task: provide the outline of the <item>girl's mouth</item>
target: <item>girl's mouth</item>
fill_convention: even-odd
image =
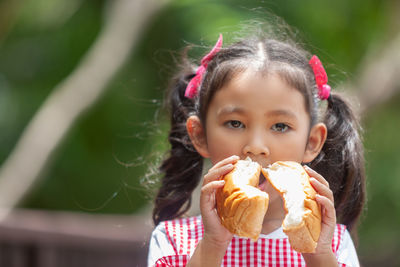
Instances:
[[[266,178],[265,177],[262,173],[262,171],[260,174],[258,188],[263,191],[265,191],[266,182],[267,182]]]

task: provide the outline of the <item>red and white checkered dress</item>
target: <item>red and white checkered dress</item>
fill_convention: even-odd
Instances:
[[[161,222],[153,232],[150,244],[148,263],[149,266],[185,266],[197,245],[202,238],[203,234],[203,225],[200,216]],[[261,235],[257,242],[254,242],[249,239],[234,236],[226,252],[221,266],[306,266],[305,262],[301,254],[291,249],[287,237],[281,228],[268,235]],[[338,224],[335,230],[332,246],[333,251],[337,258],[340,266],[359,266],[357,256],[350,236],[344,225]]]

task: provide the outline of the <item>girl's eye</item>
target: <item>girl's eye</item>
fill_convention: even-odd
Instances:
[[[273,125],[272,128],[273,131],[282,132],[282,133],[287,131],[289,128],[289,126],[284,123],[277,123]]]
[[[237,120],[231,120],[229,121],[228,121],[224,124],[226,125],[230,128],[236,129],[239,128],[244,128],[244,124],[241,122]]]

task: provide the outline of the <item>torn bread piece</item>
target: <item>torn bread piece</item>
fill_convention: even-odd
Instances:
[[[266,168],[261,169],[263,174],[272,185],[282,196],[286,213],[282,226],[284,231],[288,237],[291,247],[298,252],[303,253],[314,253],[321,230],[321,211],[320,207],[315,200],[316,192],[309,182],[309,176],[302,166],[298,163],[289,161],[279,161]]]
[[[261,232],[263,220],[267,210],[269,198],[268,194],[258,189],[259,180],[261,171],[261,166],[256,162],[251,161],[251,159],[237,161],[232,171],[224,176],[225,184],[223,188],[217,190],[216,197],[218,214],[221,220],[222,225],[234,234],[243,237],[247,237],[256,242]]]

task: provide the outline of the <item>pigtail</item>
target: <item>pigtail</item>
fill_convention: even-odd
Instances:
[[[366,197],[365,182],[365,175],[363,149],[360,133],[361,129],[355,116],[348,103],[339,94],[331,94],[327,101],[328,103],[324,121],[328,129],[328,135],[325,143],[319,156],[311,163],[311,167],[325,177],[329,183],[331,189],[334,193],[335,205],[336,213],[339,223],[345,224],[352,233],[356,232],[357,222],[362,212]]]
[[[191,196],[193,191],[199,183],[202,172],[203,160],[200,154],[196,151],[191,142],[186,129],[186,120],[191,114],[195,114],[195,100],[187,98],[184,95],[187,84],[193,77],[195,73],[184,73],[174,78],[167,104],[171,109],[170,114],[171,127],[168,139],[171,146],[168,157],[162,163],[159,170],[164,174],[161,181],[161,186],[156,197],[153,212],[153,221],[155,225],[162,221],[172,219],[182,215],[191,207]]]

